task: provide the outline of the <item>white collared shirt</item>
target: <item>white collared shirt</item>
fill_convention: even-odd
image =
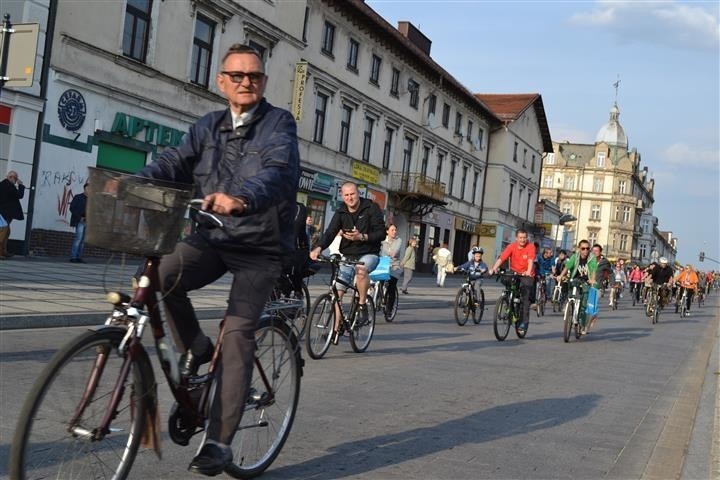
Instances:
[[[250,110],[237,115],[231,108],[231,116],[233,124],[233,129],[243,126],[247,124],[251,121],[253,116],[259,105],[259,103]]]

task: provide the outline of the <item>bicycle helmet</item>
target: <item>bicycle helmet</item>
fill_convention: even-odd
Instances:
[[[483,254],[484,252],[483,248],[479,247],[473,247],[471,251],[472,254],[478,253]]]

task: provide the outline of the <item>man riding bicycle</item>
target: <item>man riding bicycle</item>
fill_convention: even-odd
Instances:
[[[509,260],[509,264],[510,270],[522,276],[520,284],[520,289],[522,304],[522,318],[518,330],[525,332],[527,330],[529,322],[530,299],[531,291],[534,287],[534,263],[536,256],[536,251],[534,245],[528,242],[528,234],[526,230],[522,229],[518,229],[516,233],[516,241],[507,246],[503,251],[493,266],[489,271],[491,275],[496,272],[502,263]]]
[[[668,261],[666,257],[661,257],[657,266],[653,268],[650,274],[654,285],[658,287],[658,304],[662,310],[666,305],[671,294],[671,290],[673,282],[673,271],[672,267],[668,265]]]
[[[363,262],[355,268],[349,265],[340,265],[340,277],[347,283],[351,283],[354,274],[359,298],[358,303],[361,320],[365,322],[369,319],[366,302],[367,294],[370,284],[369,274],[378,264],[381,245],[386,236],[383,215],[378,205],[369,199],[360,199],[356,183],[346,181],[341,187],[343,202],[333,216],[327,229],[310,252],[310,259],[316,260],[323,249],[327,248],[341,231],[341,238],[339,252],[349,260]],[[332,341],[335,345],[339,342],[338,331],[340,320],[340,312],[336,310],[334,330]]]
[[[623,292],[624,287],[627,282],[627,277],[622,263],[618,261],[613,268],[610,275],[612,286],[618,288],[618,299]],[[613,305],[613,299],[611,295],[610,297],[609,305],[612,307]],[[618,301],[617,297],[614,301]]]
[[[581,334],[586,335],[588,326],[586,311],[589,291],[589,286],[595,284],[598,266],[596,257],[590,254],[590,243],[586,240],[581,240],[578,244],[578,251],[571,256],[565,263],[563,270],[558,278],[558,282],[569,273],[569,280],[577,279],[583,282],[582,297],[578,314],[578,318],[581,328]]]
[[[553,270],[556,260],[552,253],[552,248],[544,247],[542,253],[537,256],[536,263],[536,267],[537,285],[545,278],[545,299],[551,298],[551,297],[554,286]],[[535,301],[539,301],[538,297]]]
[[[296,125],[290,112],[270,105],[263,96],[267,81],[262,56],[251,47],[235,43],[224,55],[215,82],[229,101],[229,109],[208,113],[193,125],[179,146],[166,149],[156,160],[138,173],[142,176],[193,184],[199,197],[203,198],[202,209],[227,217],[223,219],[224,227],[218,228],[198,217],[198,229],[179,243],[173,253],[163,257],[159,267],[159,274],[168,320],[174,324],[186,351],[181,360],[180,370],[183,375],[196,375],[199,365],[211,361],[214,346],[201,329],[187,293],[213,282],[230,270],[234,277],[225,319],[225,331],[221,355],[216,373],[216,392],[210,411],[205,443],[190,464],[189,471],[211,476],[222,473],[232,460],[230,445],[242,416],[252,376],[256,328],[266,301],[280,273],[282,256],[292,251],[293,220],[299,176],[299,158]]]
[[[686,316],[690,315],[689,311],[694,294],[698,286],[699,280],[697,273],[693,270],[691,265],[687,264],[677,277],[677,281],[683,289],[685,289],[687,293],[686,300]],[[676,304],[676,314],[679,309],[679,305]],[[680,298],[680,293],[678,293],[678,298]]]

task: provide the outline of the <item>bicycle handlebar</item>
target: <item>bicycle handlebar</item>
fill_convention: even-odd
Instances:
[[[352,265],[364,265],[365,263],[361,261],[357,261],[349,260],[344,258],[339,254],[333,254],[330,256],[319,255],[317,261],[327,263],[339,264]]]
[[[201,206],[205,199],[192,199],[189,203],[189,207],[198,213],[202,217],[206,218],[212,222],[215,226],[220,228],[224,227],[224,223],[214,214],[201,209]]]

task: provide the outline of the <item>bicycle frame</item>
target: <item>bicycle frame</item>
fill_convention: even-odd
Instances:
[[[340,314],[340,325],[344,328],[349,331],[355,326],[350,323],[350,318],[354,318],[355,308],[359,300],[359,293],[355,285],[344,281],[339,278],[339,262],[332,261],[331,264],[332,270],[330,282],[331,298],[332,304],[335,311],[335,320],[337,321],[338,310]],[[353,291],[353,298],[350,304],[350,309],[347,316],[343,308],[342,299],[346,292],[340,293],[337,287],[337,282]],[[360,262],[348,262],[348,263],[357,265]]]

